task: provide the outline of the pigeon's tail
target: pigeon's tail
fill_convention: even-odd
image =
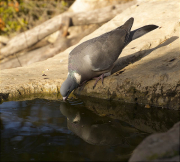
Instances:
[[[140,37],[153,30],[159,27],[155,25],[147,25],[145,26],[144,26],[140,28],[130,32],[129,38],[127,44],[126,45],[130,43],[131,41]]]

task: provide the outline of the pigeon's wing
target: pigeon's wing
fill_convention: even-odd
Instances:
[[[91,54],[89,57],[91,62],[93,72],[94,71],[101,71],[110,69],[119,56],[125,46],[125,45],[128,40],[131,28],[133,24],[134,19],[132,18],[131,18],[125,22],[125,24],[97,38],[96,37],[95,43],[94,43],[87,47]]]
[[[90,70],[97,71],[102,71],[110,69],[119,56],[125,45],[128,40],[128,39],[133,22],[134,18],[130,18],[125,24],[111,31],[100,36],[87,41],[81,44],[74,49],[70,54],[70,62],[76,62],[76,64],[81,62],[81,64],[88,64],[86,65],[92,69]]]
[[[119,29],[120,30],[115,30],[102,36],[97,38],[94,42],[95,43],[90,44],[86,49],[88,52],[88,53],[84,58],[87,62],[89,61],[91,65],[93,71],[103,71],[108,69],[112,67],[114,63],[117,59],[122,51],[123,47],[124,49],[125,41],[127,36],[127,32],[123,30]]]

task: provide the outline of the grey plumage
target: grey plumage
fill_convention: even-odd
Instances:
[[[159,26],[153,25],[148,25],[140,28],[133,31],[130,31],[133,24],[134,18],[130,18],[129,20],[125,22],[125,24],[117,28],[98,37],[89,40],[82,43],[76,47],[70,52],[69,57],[68,69],[69,73],[67,78],[66,80],[62,85],[60,91],[63,97],[63,99],[67,99],[68,96],[72,91],[73,90],[78,87],[78,85],[85,81],[89,80],[102,74],[109,73],[109,75],[111,71],[114,66],[115,62],[118,58],[124,47],[128,44],[133,40],[157,28]]]

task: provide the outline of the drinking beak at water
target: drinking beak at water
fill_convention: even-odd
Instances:
[[[76,78],[71,75],[68,75],[67,79],[64,81],[60,89],[60,92],[63,97],[63,100],[67,100],[68,97],[72,91],[78,87],[78,82],[77,84]]]

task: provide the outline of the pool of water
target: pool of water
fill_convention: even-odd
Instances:
[[[143,139],[152,133],[165,131],[172,127],[179,119],[179,114],[177,111],[157,109],[158,108],[146,109],[144,107],[133,104],[123,104],[92,99],[93,100],[69,100],[67,103],[60,100],[52,101],[54,100],[38,99],[39,98],[33,100],[19,101],[11,101],[0,104],[1,149],[1,160],[4,161],[80,161],[127,161],[135,148]]]

